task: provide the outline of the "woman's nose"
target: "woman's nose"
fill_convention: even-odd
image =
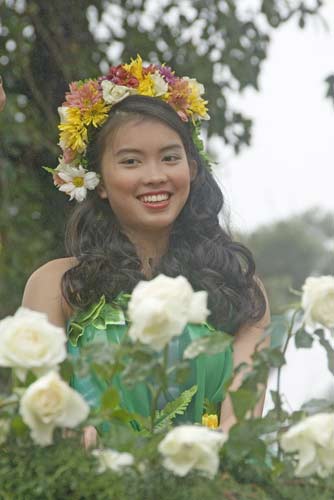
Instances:
[[[144,174],[144,183],[147,184],[157,184],[166,182],[167,178],[167,176],[165,170],[162,165],[155,161],[151,161],[153,162],[149,162],[145,165]]]

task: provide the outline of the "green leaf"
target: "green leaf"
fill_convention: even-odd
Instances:
[[[284,341],[289,324],[289,321],[285,314],[281,314],[279,315],[273,315],[270,325],[267,329],[269,335],[271,340],[271,347],[274,348],[282,346]]]
[[[254,464],[254,461],[261,463],[265,462],[266,456],[266,446],[264,442],[260,437],[262,431],[258,419],[255,423],[254,420],[245,420],[236,424],[230,429],[228,441],[224,445],[223,451],[233,462],[243,462],[248,456]]]
[[[102,411],[109,410],[113,409],[117,407],[120,401],[120,397],[118,391],[113,387],[109,387],[103,394],[101,400],[101,407]]]
[[[27,433],[28,429],[28,426],[24,423],[22,417],[19,415],[17,415],[13,417],[11,421],[11,427],[14,432],[16,435],[17,436],[22,436]]]
[[[295,346],[298,348],[308,348],[312,347],[314,339],[312,335],[307,332],[306,332],[304,328],[301,328],[296,332],[295,337]]]
[[[122,408],[115,408],[110,415],[110,419],[115,420],[117,420],[123,423],[127,423],[133,420],[137,420],[137,415],[135,415],[129,412]]]
[[[148,362],[142,361],[130,360],[126,366],[122,374],[122,382],[130,388],[139,383],[145,381],[148,376],[152,375],[153,370],[161,363],[156,359],[152,359]]]
[[[60,371],[61,377],[67,382],[69,383],[71,378],[73,374],[73,366],[71,362],[67,359],[61,364]]]
[[[257,392],[248,390],[241,388],[236,391],[231,391],[229,394],[232,402],[233,408],[234,413],[238,420],[244,419],[248,411],[250,411],[255,405],[257,401]]]
[[[253,358],[257,365],[263,363],[270,367],[278,368],[282,366],[286,363],[285,358],[282,352],[280,347],[273,348],[269,348],[263,349],[255,353]]]
[[[177,415],[181,415],[185,412],[197,390],[197,384],[189,389],[185,390],[179,397],[172,401],[167,403],[165,407],[161,410],[156,412],[156,420],[154,428],[154,432],[159,432],[169,427],[173,420]]]
[[[206,398],[205,397],[204,404],[204,412],[210,414],[219,414],[220,412],[220,407],[219,409],[220,404],[215,403],[208,400],[210,399]]]
[[[99,316],[94,319],[92,324],[98,329],[105,329],[108,324],[121,325],[125,325],[126,323],[124,312],[120,307],[110,304],[106,304],[101,310]]]
[[[334,410],[334,403],[329,401],[330,400],[322,399],[310,399],[312,400],[308,401],[302,405],[301,410],[307,413],[308,414],[315,414],[321,412],[333,412]]]
[[[319,337],[319,341],[326,351],[327,355],[327,362],[329,371],[334,375],[334,350],[329,342],[325,337],[325,333],[323,329],[318,329],[314,331],[314,334]]]
[[[207,336],[199,338],[195,340],[188,346],[184,352],[184,359],[192,359],[196,357],[201,354],[205,354],[210,355],[217,354],[223,352],[231,345],[233,341],[233,337],[227,333],[223,332],[217,330]]]
[[[188,361],[182,361],[175,365],[171,366],[167,371],[167,375],[169,376],[173,375],[175,378],[175,382],[180,385],[183,385],[187,380],[190,375],[191,371],[191,369]]]
[[[49,173],[54,174],[54,172],[57,170],[55,169],[50,167],[44,166],[42,166],[43,169]]]

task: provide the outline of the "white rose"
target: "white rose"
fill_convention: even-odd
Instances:
[[[121,453],[115,450],[109,449],[96,449],[91,452],[98,460],[99,464],[98,469],[98,473],[104,473],[108,468],[116,472],[121,472],[125,468],[131,466],[134,462],[134,457],[129,453],[125,452]]]
[[[192,300],[190,306],[188,316],[188,322],[195,323],[201,323],[205,321],[210,311],[207,308],[207,297],[208,295],[206,291],[200,291],[193,294]]]
[[[302,305],[305,312],[304,320],[307,325],[314,327],[318,324],[328,328],[334,327],[334,276],[322,276],[320,277],[311,277],[307,278],[303,286]]]
[[[58,373],[54,372],[50,372],[29,386],[21,398],[19,411],[24,421],[31,430],[31,436],[34,442],[42,446],[46,446],[52,444],[53,432],[55,427],[64,427],[73,428],[86,419],[89,413],[89,406],[80,394],[68,386],[60,377]]]
[[[55,326],[48,321],[46,314],[41,313],[25,308],[19,308],[14,316],[10,316],[0,321],[0,366],[9,367],[14,368],[17,375],[21,380],[25,379],[27,370],[31,370],[38,376],[48,371],[56,369],[57,365],[63,361],[66,357],[66,345],[67,339],[63,329]]]
[[[328,414],[324,413],[314,415],[309,417],[290,428],[281,438],[281,445],[284,451],[289,452],[297,452],[299,461],[295,472],[296,476],[303,477],[315,474],[324,477],[334,474],[334,414]]]
[[[0,420],[0,445],[1,445],[6,441],[10,428],[10,421],[2,418]]]
[[[130,87],[119,85],[117,85],[112,82],[108,80],[103,80],[101,84],[103,98],[106,103],[113,105],[121,101],[127,97],[132,94],[136,94],[136,90]]]
[[[150,75],[152,80],[154,84],[154,92],[155,96],[160,96],[164,94],[168,91],[168,84],[160,74],[158,71]]]
[[[132,324],[129,330],[129,334],[133,341],[138,340],[145,344],[149,344],[154,349],[158,351],[162,350],[172,337],[176,336],[181,334],[188,321],[197,322],[204,322],[208,313],[205,302],[206,297],[205,292],[200,292],[194,293],[190,284],[183,276],[172,278],[162,275],[159,276],[148,282],[140,282],[134,289],[128,308],[129,319],[131,320]]]
[[[159,451],[164,457],[163,466],[171,471],[176,475],[181,476],[185,476],[193,469],[199,470],[207,475],[208,477],[213,478],[218,471],[219,463],[219,450],[227,439],[227,437],[224,433],[212,430],[205,427],[192,425],[183,425],[177,427],[170,431],[160,443],[158,447]]]

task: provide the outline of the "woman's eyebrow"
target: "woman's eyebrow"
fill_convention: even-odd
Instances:
[[[174,145],[174,143],[169,145],[163,147],[163,148],[160,149],[161,152],[171,149],[176,149],[181,150],[184,148],[179,144],[175,143]]]
[[[118,156],[123,154],[134,153],[141,153],[143,152],[139,149],[135,148],[122,148],[116,152],[115,155]],[[176,143],[172,143],[160,149],[160,152],[163,152],[167,150],[174,149],[182,150],[183,149],[181,145]]]
[[[115,155],[118,156],[122,154],[131,153],[140,153],[142,152],[138,149],[134,148],[122,148],[116,152]]]

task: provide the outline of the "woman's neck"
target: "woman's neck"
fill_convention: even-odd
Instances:
[[[152,269],[157,265],[161,258],[167,252],[169,241],[169,231],[157,232],[146,234],[142,233],[138,234],[130,231],[125,231],[128,237],[135,247],[139,258],[142,264],[142,271],[145,276],[149,278],[152,276]]]

